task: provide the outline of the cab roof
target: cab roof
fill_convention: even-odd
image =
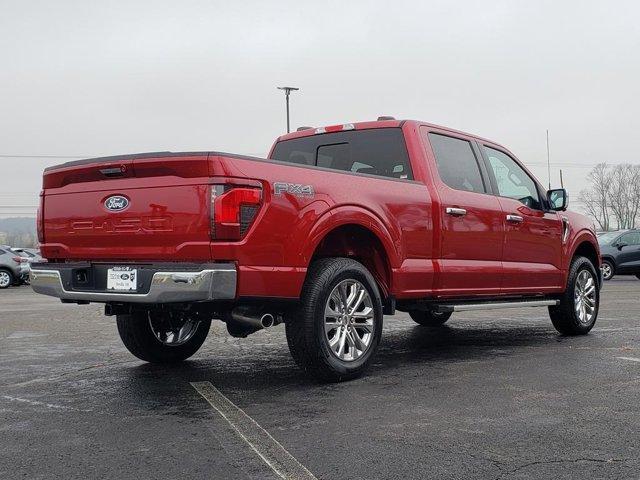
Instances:
[[[386,120],[366,121],[362,122],[348,123],[319,127],[309,127],[293,132],[279,136],[277,142],[281,141],[321,134],[352,130],[360,130],[380,128],[399,128],[406,124],[411,124],[415,126],[425,126],[441,130],[474,138],[478,140],[498,145],[497,143],[483,137],[447,127],[422,121],[414,120]]]

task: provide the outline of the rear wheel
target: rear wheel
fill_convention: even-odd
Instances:
[[[287,341],[293,358],[304,371],[324,381],[341,381],[355,378],[364,372],[373,358],[381,337],[383,316],[381,298],[375,280],[364,266],[355,260],[344,258],[329,258],[319,260],[311,266],[303,288],[300,306],[285,315]]]
[[[446,312],[426,311],[414,310],[409,312],[409,314],[414,321],[419,324],[423,326],[432,326],[430,327],[440,326],[447,322],[451,316],[453,312]]]
[[[153,363],[173,363],[183,361],[196,353],[206,339],[210,326],[211,320],[198,318],[192,314],[178,311],[143,311],[130,314],[117,316],[117,325],[120,336],[126,348],[139,359]]]
[[[572,261],[568,276],[567,287],[560,300],[560,305],[549,307],[549,313],[553,324],[557,331],[566,335],[579,335],[588,333],[593,327],[597,318],[599,307],[599,289],[596,271],[591,261],[584,257],[575,257]]]
[[[12,285],[14,282],[14,277],[11,271],[3,269],[0,269],[0,289],[5,289]]]
[[[603,260],[601,267],[602,275],[603,280],[607,281],[612,279],[614,275],[615,271],[614,270],[614,266],[611,262],[607,260]]]

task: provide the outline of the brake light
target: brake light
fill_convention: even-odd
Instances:
[[[13,257],[13,261],[19,264],[28,261],[27,259],[19,256],[15,256],[17,257]]]
[[[261,188],[227,185],[213,185],[211,191],[211,236],[213,240],[238,240],[242,239],[252,224],[256,217],[262,202],[262,192]]]
[[[44,205],[44,193],[45,192],[41,191],[39,196],[40,196],[39,206],[37,210],[36,226],[38,242],[42,244],[44,241],[44,211],[43,213]]]
[[[355,128],[354,124],[348,123],[350,124],[335,125],[317,128],[315,131],[315,134],[333,133],[341,131],[354,130]]]

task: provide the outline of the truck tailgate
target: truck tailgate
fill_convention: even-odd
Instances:
[[[44,192],[41,205],[44,239],[42,250],[45,257],[52,259],[112,260],[120,259],[165,261],[210,260],[210,202],[208,153],[181,154],[161,153],[106,158],[73,162],[45,170],[43,182]]]

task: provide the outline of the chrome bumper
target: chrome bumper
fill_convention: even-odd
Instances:
[[[30,272],[30,285],[36,293],[57,297],[63,300],[74,301],[140,303],[148,304],[226,300],[235,299],[237,272],[234,264],[220,264],[213,268],[209,268],[198,271],[158,271],[154,273],[147,293],[131,293],[71,290],[65,289],[60,272],[56,269],[32,268]]]

